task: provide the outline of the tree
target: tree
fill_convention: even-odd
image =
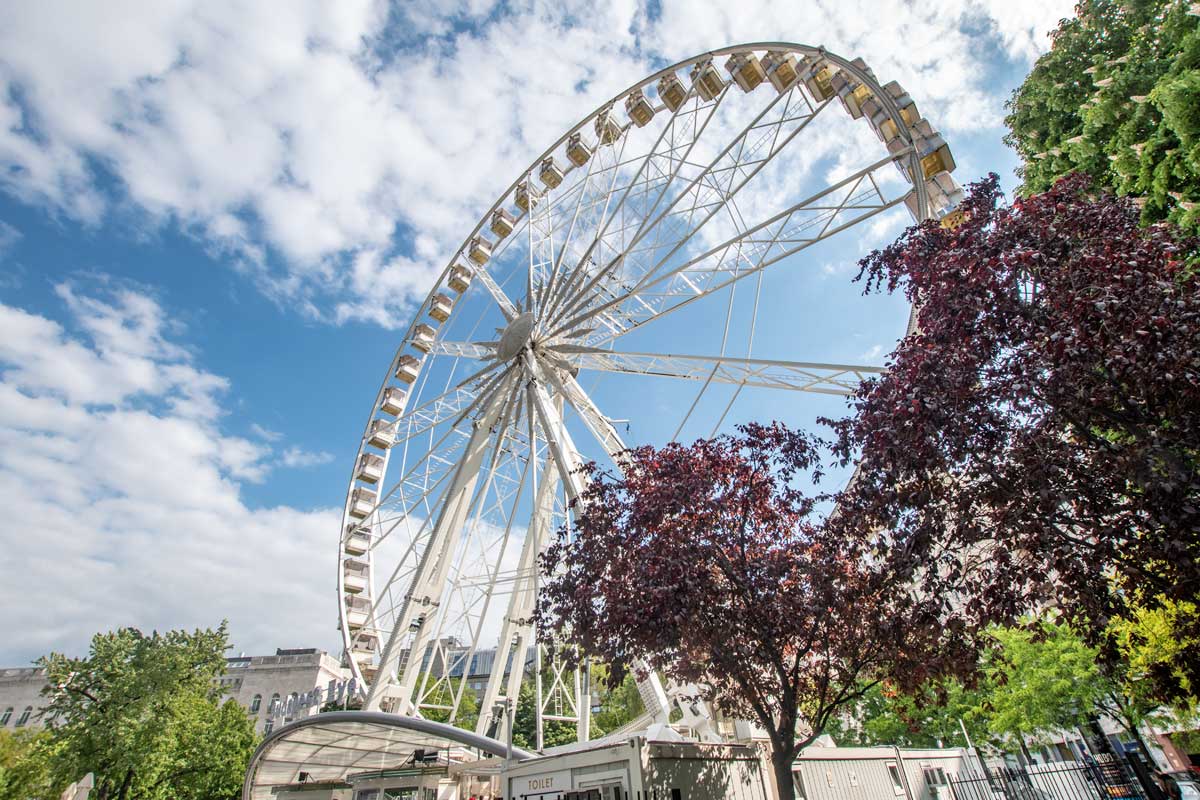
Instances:
[[[1200,230],[1200,35],[1190,0],[1085,0],[1076,6],[1076,17],[1062,21],[1053,35],[1053,46],[1038,62],[1008,103],[1009,143],[1025,162],[1019,170],[1027,193],[1044,191],[1063,175],[1075,171],[1088,173],[1098,185],[1144,198],[1144,221],[1170,219],[1193,231]]]
[[[827,731],[839,745],[929,747],[964,745],[962,726],[966,727],[973,743],[984,743],[991,735],[983,706],[985,693],[978,687],[969,689],[953,678],[946,678],[908,692],[899,692],[880,684],[865,692],[850,714],[840,719]]]
[[[1194,684],[1191,670],[1181,669],[1181,664],[1192,664],[1200,661],[1200,608],[1193,602],[1159,599],[1152,607],[1135,606],[1125,618],[1112,621],[1104,644],[1114,654],[1108,660],[1123,664],[1124,672],[1139,679],[1139,696],[1159,699],[1181,715],[1193,716],[1200,699],[1200,686]]]
[[[591,679],[593,706],[599,706],[600,710],[591,716],[591,733],[593,738],[606,735],[626,725],[644,713],[644,708],[634,675],[626,673],[620,682],[612,681],[608,665],[593,665]]]
[[[1200,277],[1194,264],[1199,244],[1168,224],[1141,228],[1133,206],[1106,193],[1092,194],[1086,176],[1071,176],[1047,191],[1000,209],[996,175],[972,186],[965,202],[966,222],[951,230],[926,222],[860,262],[868,291],[903,289],[917,310],[917,330],[902,341],[889,360],[887,374],[863,383],[853,401],[855,416],[830,423],[839,436],[835,449],[845,463],[858,462],[857,477],[840,501],[840,524],[874,532],[877,553],[899,570],[919,570],[921,591],[961,606],[973,625],[1008,624],[1051,603],[1094,645],[1102,641],[1110,621],[1138,602],[1152,608],[1166,600],[1193,602],[1200,588]],[[1197,684],[1200,660],[1175,662],[1175,675]]]
[[[537,712],[536,691],[534,681],[526,678],[520,686],[515,713],[515,724],[513,730],[513,745],[531,750],[537,750],[536,716]],[[560,720],[544,720],[543,725],[543,749],[576,742],[578,737],[576,723]]]
[[[27,800],[31,798],[50,798],[58,795],[51,778],[49,761],[52,751],[49,731],[31,728],[14,730],[0,729],[0,800]]]
[[[45,719],[53,751],[51,766],[56,783],[65,784],[89,772],[95,772],[97,799],[106,800],[177,798],[204,800],[236,797],[256,740],[252,721],[235,701],[220,702],[221,691],[216,681],[224,673],[227,638],[224,624],[216,630],[176,631],[146,635],[132,627],[94,636],[87,658],[71,658],[55,653],[38,661],[47,671]]]
[[[907,590],[906,577],[874,570],[854,539],[831,534],[816,518],[818,498],[806,494],[798,484],[819,469],[818,449],[810,438],[777,424],[740,426],[737,435],[625,452],[619,477],[593,463],[584,468],[589,485],[575,505],[574,528],[561,530],[542,558],[543,585],[535,615],[541,634],[612,664],[615,677],[642,661],[682,684],[690,684],[727,715],[757,721],[769,736],[774,775],[781,798],[794,797],[790,766],[797,755],[851,702],[876,682],[893,675],[920,682],[930,671],[961,661],[962,645],[959,628],[942,625],[945,608],[937,598],[919,599]]]
[[[461,692],[462,696],[455,718],[451,724],[466,730],[474,730],[478,720],[479,708],[475,692],[468,687],[462,687],[463,678],[451,677],[444,680],[438,680],[437,684],[424,698],[422,702],[437,705],[452,706],[456,695]],[[449,722],[450,711],[448,709],[429,708],[421,710],[422,716],[433,721]]]

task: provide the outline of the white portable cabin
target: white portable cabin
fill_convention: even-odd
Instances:
[[[890,747],[815,747],[805,748],[793,765],[797,798],[811,800],[951,800],[949,780],[974,767],[964,748],[914,749]]]
[[[758,748],[739,744],[707,744],[677,741],[650,741],[639,735],[626,738],[612,738],[548,749],[544,755],[512,764],[501,770],[501,795],[508,800],[689,800],[768,800],[770,794]]]

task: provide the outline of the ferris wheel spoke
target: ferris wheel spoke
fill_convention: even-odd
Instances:
[[[575,254],[576,268],[563,280],[560,294],[550,293],[548,303],[552,306],[561,302],[563,292],[569,292],[577,288],[580,280],[590,277],[586,268],[602,243],[617,251],[631,228],[653,215],[724,99],[729,91],[727,86],[714,100],[704,101],[695,91],[674,111],[645,155],[630,159],[639,166],[629,183],[620,190],[620,198],[610,210],[611,199],[616,192],[615,179],[618,170],[614,170],[614,185],[608,191],[604,206],[597,220],[595,232],[583,252]],[[559,256],[556,271],[561,267],[566,250],[565,244]],[[627,220],[612,230],[612,225],[617,219]],[[638,205],[639,198],[649,201],[652,196],[654,201]],[[622,148],[629,139],[622,137]]]
[[[451,556],[457,545],[475,490],[476,482],[492,436],[492,426],[499,414],[506,397],[494,391],[485,404],[482,416],[473,426],[473,431],[449,486],[439,499],[440,510],[423,552],[413,583],[382,652],[377,679],[372,685],[366,701],[366,708],[377,710],[397,668],[401,657],[401,641],[413,634],[405,667],[398,688],[403,703],[411,703],[421,653],[433,626],[427,616],[438,604]]]
[[[716,246],[675,266],[649,273],[627,290],[562,323],[550,333],[552,337],[589,324],[598,315],[608,313],[620,320],[617,332],[598,329],[584,340],[587,344],[596,345],[618,337],[643,324],[720,290],[781,260],[901,204],[905,195],[890,198],[882,192],[874,176],[911,151],[907,148],[874,163]]]
[[[724,356],[707,356],[603,351],[576,355],[573,360],[582,369],[594,370],[766,388],[849,396],[853,394],[862,380],[884,372],[883,368],[870,366],[797,362]]]
[[[804,130],[831,101],[813,107],[797,85],[776,97],[759,112],[721,152],[687,183],[663,210],[656,215],[651,214],[640,220],[634,233],[623,247],[615,250],[600,269],[575,293],[574,299],[561,303],[550,319],[551,326],[588,304],[603,281],[626,283],[639,280],[661,268],[716,214],[756,176],[787,144]],[[631,252],[653,231],[661,235],[655,247],[640,257],[630,257]],[[657,254],[662,254],[655,264],[654,259]]]
[[[495,590],[497,579],[512,532],[518,502],[526,484],[532,458],[526,458],[523,450],[505,448],[505,442],[512,430],[513,413],[520,387],[512,390],[497,424],[497,436],[488,467],[484,486],[473,501],[474,512],[451,573],[447,577],[447,593],[451,602],[441,604],[434,641],[440,642],[465,630],[469,644],[466,650],[454,655],[447,651],[439,668],[434,657],[427,659],[421,680],[422,687],[418,694],[417,707],[425,705],[430,697],[443,700],[449,695],[450,722],[456,716],[465,686],[464,680],[456,690],[450,680],[457,666],[463,665],[463,677],[478,647],[483,624]],[[499,537],[489,536],[488,529],[493,527],[504,531]],[[483,582],[473,581],[472,576],[481,573],[489,577]]]

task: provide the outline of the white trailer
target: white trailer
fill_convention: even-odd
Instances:
[[[502,800],[769,800],[770,794],[760,753],[756,747],[739,744],[713,744],[690,742],[647,741],[642,735],[618,741],[605,740],[553,749],[542,756],[511,764],[501,770]]]

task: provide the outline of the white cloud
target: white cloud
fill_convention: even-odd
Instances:
[[[261,444],[223,433],[218,423],[229,382],[200,368],[186,350],[173,341],[169,314],[152,298],[132,288],[103,283],[97,287],[61,286],[57,290],[71,316],[69,326],[12,306],[0,305],[0,506],[10,511],[0,519],[0,538],[5,544],[0,602],[11,624],[0,653],[2,663],[19,664],[55,648],[78,653],[93,632],[124,625],[152,628],[209,626],[229,617],[235,644],[250,651],[293,643],[332,645],[333,602],[326,555],[337,520],[335,511],[282,507],[251,509],[240,496],[243,482],[266,479],[269,450]]]
[[[280,460],[283,466],[291,468],[302,468],[327,464],[334,460],[333,454],[324,451],[314,452],[307,451],[302,448],[293,446],[285,449]]]
[[[489,0],[389,8],[379,0],[253,4],[183,0],[94,4],[49,1],[15,5],[0,29],[0,182],[11,194],[87,222],[99,223],[114,204],[138,207],[153,224],[180,224],[251,273],[267,293],[309,314],[340,322],[359,318],[389,327],[401,324],[476,218],[541,148],[604,99],[661,64],[733,42],[798,38],[867,59],[881,78],[902,80],[928,115],[951,133],[999,123],[1004,97],[987,84],[989,43],[1027,61],[1047,45],[1043,33],[1065,12],[1067,3],[879,0],[727,3],[665,2],[653,20],[640,2],[495,5]],[[115,199],[100,190],[107,172],[116,177],[126,194]]]
[[[877,361],[884,352],[884,346],[881,344],[876,344],[859,354],[858,358],[861,362],[870,363]]]
[[[23,234],[17,229],[4,221],[0,220],[0,260],[2,260],[13,247],[23,238]]]

